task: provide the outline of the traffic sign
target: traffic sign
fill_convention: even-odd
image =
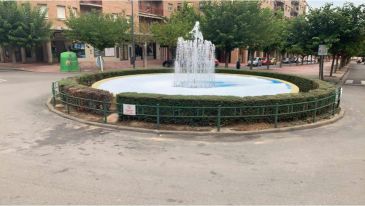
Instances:
[[[329,55],[328,54],[328,49],[326,45],[319,45],[318,51],[318,55],[321,56]]]

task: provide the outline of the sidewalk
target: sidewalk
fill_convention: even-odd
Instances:
[[[269,70],[266,69],[266,66],[260,67],[254,67],[253,70],[260,71],[265,71],[283,73],[305,76],[311,78],[318,79],[319,68],[319,64],[314,64],[294,65],[296,64],[288,65],[284,64],[280,69],[278,66],[270,66]],[[0,63],[0,69],[16,69],[33,72],[60,73],[59,64],[20,64],[4,63]],[[324,68],[324,72],[325,80],[337,83],[340,81],[347,70],[347,67],[334,73],[332,77],[329,77],[330,71],[331,62],[325,62]],[[120,61],[116,62],[105,62],[104,69],[105,67],[105,71],[111,70],[132,68],[132,65],[130,65],[129,61]],[[94,62],[80,62],[81,72],[94,72],[99,71],[96,67]],[[149,68],[160,68],[162,63],[160,60],[149,60],[147,63]],[[136,61],[136,68],[143,68],[143,61]],[[231,69],[235,68],[235,64],[230,64],[229,67]],[[241,70],[245,69],[246,70],[250,68],[242,65]],[[224,64],[220,63],[220,68],[224,69]]]
[[[61,73],[60,70],[60,66],[57,62],[57,64],[35,63],[24,64],[18,63],[15,64],[11,63],[0,63],[0,69],[15,69],[32,72],[51,73]],[[109,62],[105,62],[104,65],[105,71],[111,70],[122,69],[132,68],[132,66],[129,61],[117,61],[113,62],[111,61]],[[96,67],[95,62],[79,62],[79,65],[81,69],[81,72],[95,72],[100,70]],[[147,63],[148,67],[152,67],[156,68],[157,67],[161,67],[162,63],[162,61],[158,60],[148,60]],[[139,68],[143,67],[143,61],[138,60],[140,61],[136,61],[136,67],[140,67]]]

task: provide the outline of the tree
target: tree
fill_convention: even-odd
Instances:
[[[151,31],[153,35],[154,39],[162,45],[168,47],[170,53],[174,56],[174,51],[176,47],[178,37],[182,37],[186,39],[190,38],[189,33],[192,29],[196,21],[200,21],[200,15],[196,12],[194,8],[190,7],[187,3],[184,3],[180,10],[175,11],[170,18],[164,20],[164,22],[152,24]]]
[[[229,56],[231,51],[235,48],[246,46],[249,42],[248,38],[250,30],[248,28],[252,27],[250,20],[255,18],[248,19],[248,17],[255,15],[255,12],[259,10],[258,7],[258,2],[254,1],[208,1],[203,4],[202,30],[205,38],[211,41],[215,44],[216,48],[223,50],[225,55],[225,67],[228,67]]]
[[[283,12],[276,12],[274,13],[268,13],[265,15],[269,15],[267,20],[266,18],[267,33],[268,38],[263,44],[263,50],[266,54],[266,58],[270,60],[270,53],[274,51],[280,51],[284,49],[286,37],[287,23],[288,23],[286,18],[284,18]],[[271,64],[267,64],[267,69],[269,69]]]
[[[12,59],[15,63],[15,58],[14,51],[15,47],[28,48],[33,48],[45,41],[49,40],[51,31],[51,25],[45,18],[46,13],[39,8],[38,7],[32,8],[30,4],[26,3],[19,6],[15,2],[9,1],[0,1],[0,46],[11,46]],[[22,55],[22,62],[25,62],[25,55]]]
[[[114,15],[110,14],[106,14],[100,13],[96,11],[92,11],[85,14],[81,15],[77,17],[70,12],[71,17],[66,21],[66,24],[69,29],[65,33],[68,38],[72,40],[84,42],[92,46],[100,51],[104,51],[106,47],[107,48],[114,47],[115,45],[128,40],[130,36],[127,32],[129,28],[129,24],[124,14]],[[103,67],[102,54],[99,55],[101,65],[101,69],[103,72]]]

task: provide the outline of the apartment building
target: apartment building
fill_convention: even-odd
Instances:
[[[18,0],[18,3],[21,4],[29,2],[32,6],[41,8],[46,11],[46,19],[52,23],[52,35],[50,41],[44,43],[36,48],[31,49],[15,48],[15,56],[16,62],[20,62],[24,55],[27,62],[44,62],[53,63],[59,61],[60,53],[69,50],[76,52],[80,61],[95,61],[96,56],[101,52],[103,54],[106,61],[127,61],[131,59],[132,47],[130,43],[126,43],[112,48],[108,48],[103,51],[99,51],[88,45],[82,42],[73,42],[65,38],[64,31],[68,29],[64,22],[69,18],[71,12],[78,15],[95,10],[110,14],[117,14],[124,13],[130,21],[133,7],[135,34],[138,36],[149,35],[149,29],[152,23],[163,21],[164,17],[169,17],[173,12],[181,7],[184,1],[168,0],[77,0],[34,0],[30,1],[22,0]],[[159,54],[165,49],[159,47],[158,43],[149,40],[147,43],[147,59],[159,59],[164,57]],[[137,60],[143,58],[143,54],[142,49],[145,43],[137,40],[140,38],[136,38],[135,52]],[[12,57],[6,47],[5,52],[6,60],[10,62]],[[193,0],[189,3],[193,6],[198,6],[197,2]]]

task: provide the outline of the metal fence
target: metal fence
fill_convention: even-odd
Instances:
[[[146,120],[150,122],[155,122],[157,130],[166,119],[175,123],[181,123],[188,119],[192,121],[213,121],[218,131],[220,131],[222,124],[225,120],[240,119],[262,119],[266,118],[274,123],[275,128],[277,128],[279,120],[295,115],[302,115],[308,117],[310,114],[312,122],[316,122],[319,115],[334,115],[339,107],[342,93],[342,88],[337,88],[335,92],[328,96],[310,101],[305,101],[296,103],[254,106],[224,106],[220,105],[215,107],[181,106],[147,105],[143,105],[137,104],[133,106],[135,110],[133,115],[126,115],[122,108],[129,105],[122,102],[118,102],[114,104],[114,109],[111,108],[112,102],[106,101],[101,101],[73,96],[59,91],[58,83],[54,82],[52,85],[53,104],[55,105],[57,101],[61,103],[66,107],[66,111],[70,114],[70,109],[74,109],[78,111],[87,112],[103,116],[103,122],[107,124],[107,116],[112,113],[118,113],[120,120],[136,119],[139,120]]]

